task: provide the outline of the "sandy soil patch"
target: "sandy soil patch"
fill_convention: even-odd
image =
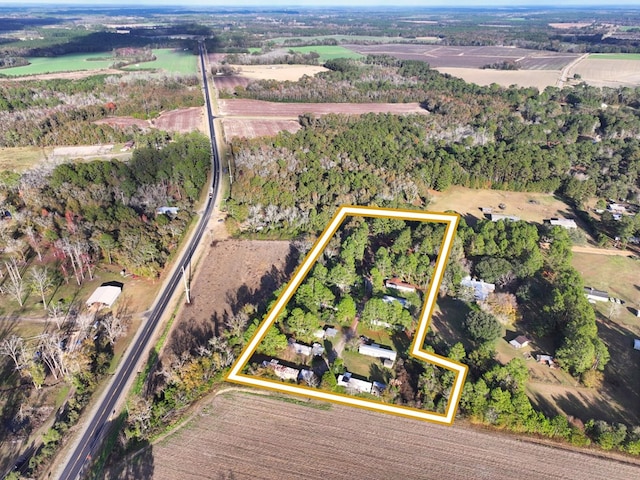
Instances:
[[[57,157],[82,157],[100,155],[108,154],[112,152],[113,148],[113,144],[108,144],[104,145],[80,146],[55,147],[52,154]]]
[[[615,87],[624,86],[633,86],[640,85],[640,60],[631,60],[603,59],[591,56],[576,65],[572,72],[581,75],[581,80],[591,85],[602,87],[603,86]]]
[[[445,73],[464,80],[469,83],[473,83],[484,86],[494,83],[506,87],[514,84],[523,87],[536,87],[541,91],[548,86],[555,86],[559,78],[560,72],[556,70],[517,70],[513,71],[489,69],[463,68],[457,68],[441,67],[436,69],[441,73]]]
[[[279,65],[233,65],[234,68],[238,70],[238,74],[244,77],[254,80],[297,81],[305,75],[312,76],[320,72],[327,71],[326,67],[311,65]]]
[[[384,113],[403,114],[417,113],[428,114],[418,103],[282,103],[245,99],[219,99],[220,114],[224,115],[254,117],[268,117],[295,118],[305,113],[310,113],[321,115],[333,113],[346,114]]]
[[[221,241],[213,241],[204,252],[196,269],[191,291],[192,303],[181,310],[167,345],[170,350],[180,353],[204,342],[213,335],[221,333],[226,319],[247,304],[259,305],[266,301],[279,286],[283,284],[292,270],[290,251],[290,243],[286,241],[262,241],[225,239]],[[213,238],[220,238],[216,233]]]
[[[529,478],[583,479],[588,478],[626,479],[638,476],[640,469],[636,461],[619,462],[578,452],[523,441],[514,437],[489,433],[456,424],[452,427],[440,426],[385,414],[338,406],[325,410],[302,404],[292,404],[274,398],[229,391],[218,396],[186,426],[151,448],[142,458],[148,465],[138,465],[136,470],[156,480],[179,478],[185,480],[207,478],[232,479],[354,479],[424,478],[451,479],[507,479],[522,478],[524,464]]]
[[[574,23],[568,22],[564,23],[549,23],[549,26],[553,28],[560,29],[584,28],[588,26],[592,25],[593,22],[576,22]]]
[[[552,217],[572,216],[570,208],[551,194],[524,192],[517,192],[493,190],[478,190],[455,186],[444,192],[431,192],[432,196],[427,208],[432,211],[441,211],[452,210],[464,216],[468,222],[485,218],[479,208],[483,207],[490,207],[496,213],[516,216],[525,221],[540,223],[545,219]],[[507,207],[503,210],[498,207],[501,203]]]
[[[245,119],[223,118],[222,122],[225,141],[229,142],[235,138],[254,138],[264,136],[273,136],[282,131],[288,131],[295,134],[301,127],[297,120],[280,120],[276,119],[270,120]]]

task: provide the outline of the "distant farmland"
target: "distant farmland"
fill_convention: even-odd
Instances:
[[[115,60],[109,53],[92,53],[90,54],[73,54],[54,57],[35,57],[29,58],[30,65],[12,68],[0,69],[0,74],[8,76],[17,76],[36,75],[50,73],[84,71],[109,69]],[[177,51],[169,49],[154,50],[154,55],[158,58],[154,61],[142,63],[136,66],[128,67],[130,69],[160,69],[168,72],[183,73],[196,73],[197,57],[189,52]]]
[[[323,62],[337,58],[360,58],[364,55],[359,53],[353,49],[340,46],[326,46],[321,46],[290,47],[287,49],[297,52],[305,53],[316,52],[320,55],[319,62]]]
[[[156,56],[156,60],[126,67],[123,70],[139,70],[158,69],[173,73],[188,74],[192,74],[197,72],[197,56],[188,51],[184,51],[169,49],[154,50],[154,55]]]
[[[580,56],[579,54],[561,53],[507,47],[491,46],[472,47],[466,46],[459,47],[449,46],[427,45],[387,44],[381,45],[344,45],[344,47],[364,55],[371,54],[384,54],[404,59],[427,61],[434,68],[444,67],[465,68],[480,68],[488,64],[505,61],[515,62],[520,69],[531,70],[560,70]]]

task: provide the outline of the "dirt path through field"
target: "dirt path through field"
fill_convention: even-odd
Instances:
[[[584,253],[602,255],[616,255],[621,256],[632,257],[636,254],[632,251],[627,250],[611,249],[607,249],[588,246],[584,246],[574,245],[571,250],[576,253]]]
[[[567,81],[570,76],[572,76],[573,72],[580,62],[584,61],[590,54],[584,54],[564,67],[561,72],[556,85],[558,88],[562,88]]]
[[[356,478],[379,479],[399,478],[460,479],[495,479],[534,478],[557,479],[631,479],[640,476],[640,463],[636,461],[622,462],[620,456],[609,458],[523,441],[515,437],[496,434],[458,425],[446,427],[388,415],[334,405],[325,410],[324,404],[308,403],[303,399],[298,404],[260,395],[228,391],[216,397],[197,414],[185,426],[155,445],[141,456],[138,465],[128,461],[128,466],[157,480],[232,479],[351,479]]]

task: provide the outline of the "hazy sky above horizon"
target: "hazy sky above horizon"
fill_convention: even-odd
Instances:
[[[409,6],[416,7],[445,6],[450,7],[467,6],[483,7],[552,6],[600,6],[604,7],[617,6],[640,6],[640,0],[564,0],[560,2],[552,0],[424,0],[397,0],[393,2],[378,0],[269,0],[176,0],[137,0],[134,4],[121,0],[110,1],[106,0],[33,0],[0,0],[0,5],[6,5],[17,6],[29,4],[54,4],[60,6],[68,5],[103,6],[107,5],[131,7],[146,6],[216,6],[239,7],[247,6],[262,7],[282,6],[295,7],[322,6]]]

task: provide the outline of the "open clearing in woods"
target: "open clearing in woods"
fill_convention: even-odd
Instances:
[[[271,397],[237,392],[227,392],[217,396],[185,426],[153,446],[136,460],[127,462],[126,469],[156,480],[235,479],[354,479],[424,478],[439,479],[506,479],[522,478],[525,471],[528,478],[565,479],[580,479],[593,478],[624,479],[637,478],[640,474],[640,464],[616,461],[567,450],[526,442],[514,437],[490,433],[457,425],[446,427],[379,413],[333,405],[329,409],[319,408],[322,404],[305,404],[304,400],[294,403]]]

